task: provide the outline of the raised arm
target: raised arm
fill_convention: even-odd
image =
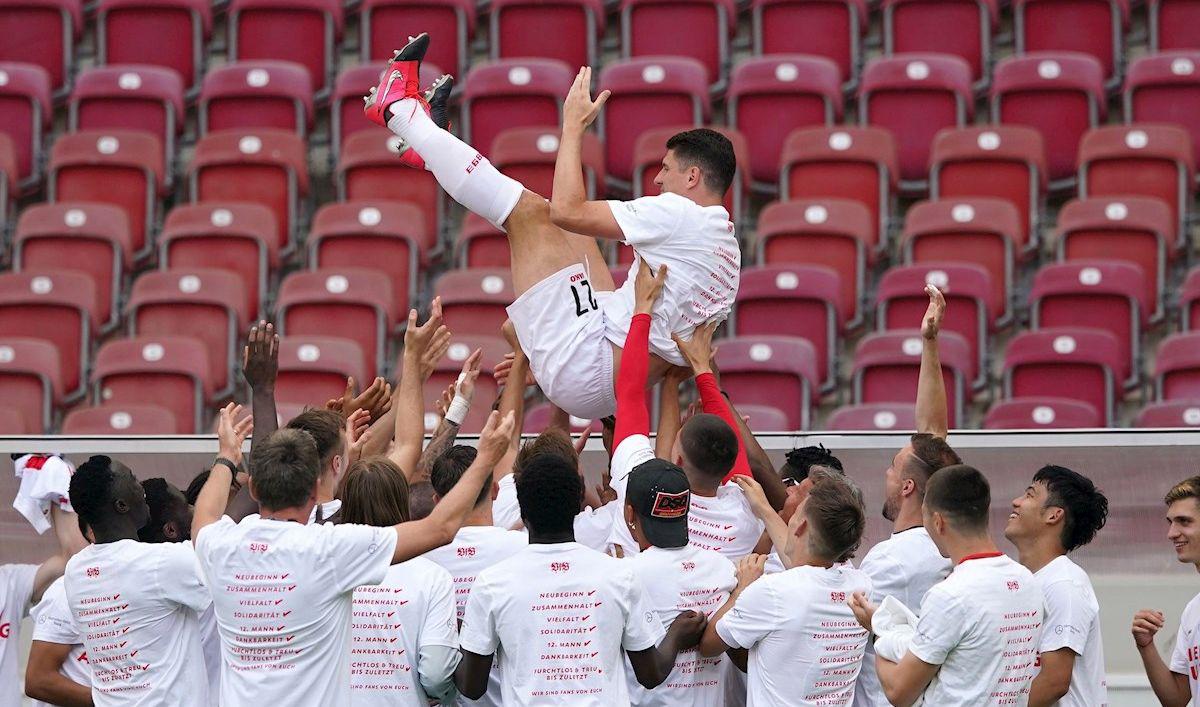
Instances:
[[[461,424],[469,412],[472,405],[482,357],[482,349],[477,349],[465,360],[459,376],[451,388],[453,392],[434,434],[417,463],[417,476],[422,479],[429,479],[433,462],[455,443]]]
[[[660,383],[659,406],[659,418],[656,439],[655,456],[673,463],[675,460],[670,458],[675,440],[682,425],[682,414],[680,402],[680,385],[692,377],[692,371],[684,367],[673,366],[669,369]]]
[[[626,438],[636,435],[650,435],[650,415],[646,403],[646,387],[649,365],[649,339],[653,309],[668,275],[668,268],[664,263],[655,274],[646,261],[641,261],[636,277],[634,310],[622,355],[616,385],[616,424],[613,443],[615,450]]]
[[[251,453],[258,442],[274,433],[278,427],[278,420],[274,393],[278,369],[279,339],[272,324],[263,320],[251,328],[243,354],[243,375],[251,390],[251,400],[254,429],[256,433],[251,439]]]
[[[194,539],[203,528],[219,520],[224,513],[233,476],[232,471],[223,462],[215,462],[194,506],[192,529],[192,535]],[[247,436],[253,429],[253,417],[246,417],[238,421],[242,406],[230,403],[220,412],[218,426],[218,459],[227,460],[236,466],[241,466],[243,458],[242,447]]]
[[[931,299],[922,323],[923,348],[918,383],[916,410],[917,431],[945,438],[948,431],[948,408],[944,381],[941,369],[937,338],[945,311],[945,300],[941,292],[933,285],[926,285],[925,291]]]
[[[496,466],[494,472],[494,480],[498,483],[505,476],[511,473],[521,444],[521,435],[524,423],[525,395],[528,386],[531,382],[530,363],[519,343],[515,327],[511,321],[506,321],[502,328],[504,337],[513,351],[495,371],[496,379],[503,387],[497,403],[497,408],[502,415],[512,412],[514,419],[514,427],[509,448]]]
[[[563,128],[557,155],[550,208],[551,220],[559,227],[575,233],[616,240],[622,239],[624,235],[607,202],[587,200],[583,177],[581,152],[584,133],[598,115],[610,94],[607,90],[600,93],[594,102],[591,98],[592,69],[582,66],[564,102],[563,109]]]
[[[434,298],[429,318],[424,325],[417,326],[417,310],[410,311],[405,337],[402,365],[402,373],[396,405],[397,413],[395,421],[395,444],[389,458],[404,472],[410,483],[418,481],[417,466],[422,450],[424,439],[424,417],[423,386],[431,375],[437,362],[449,347],[450,333],[443,323],[440,298]]]
[[[1154,641],[1155,636],[1164,626],[1164,616],[1160,611],[1142,609],[1135,614],[1132,625],[1132,634],[1146,674],[1154,693],[1161,705],[1165,707],[1185,707],[1191,699],[1188,677],[1171,670],[1160,655]]]
[[[727,401],[721,392],[712,367],[712,336],[719,323],[713,322],[695,328],[691,340],[685,341],[675,334],[671,334],[681,353],[696,375],[696,385],[700,395],[703,412],[721,417],[733,430],[738,440],[738,451],[733,467],[724,480],[727,481],[738,475],[752,476],[745,447],[740,428]]]
[[[765,451],[758,442],[747,422],[730,400],[727,400],[738,427],[736,428],[747,452],[748,464],[754,480],[760,485],[767,500],[775,511],[781,511],[787,499],[787,491],[779,474]]]

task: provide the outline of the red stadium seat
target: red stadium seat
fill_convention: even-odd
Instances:
[[[407,167],[398,162],[396,149],[400,140],[389,132],[379,131],[362,131],[349,136],[343,144],[338,159],[335,182],[339,201],[402,201],[417,204],[422,210],[425,226],[437,232],[443,227],[444,195],[432,173]]]
[[[5,407],[19,413],[25,422],[26,428],[22,433],[36,434],[50,433],[55,406],[63,397],[60,356],[53,343],[39,338],[9,337],[0,337],[0,392],[5,402]]]
[[[195,204],[177,206],[167,215],[159,241],[159,263],[163,268],[215,268],[238,275],[245,296],[244,311],[258,318],[265,314],[269,272],[278,265],[277,223],[274,214],[266,207],[258,204],[235,202],[203,202]]]
[[[133,251],[128,219],[122,210],[114,206],[87,202],[39,204],[25,210],[17,224],[13,248],[13,269],[40,271],[59,269],[65,267],[88,274],[95,285],[97,301],[101,309],[102,326],[107,330],[115,327],[120,317],[118,301],[125,275],[133,266]]]
[[[548,198],[552,194],[553,177],[559,142],[559,132],[557,128],[533,127],[507,129],[498,134],[491,145],[488,155],[494,166],[508,176],[519,182],[528,190]],[[589,199],[601,198],[605,192],[604,147],[594,133],[588,132],[583,136],[582,159],[586,190]]]
[[[548,428],[553,419],[554,409],[553,404],[548,402],[534,405],[525,411],[523,422],[523,433],[528,434],[539,434]],[[569,415],[569,424],[571,433],[581,433],[595,422],[591,420],[585,420]]]
[[[741,337],[722,341],[717,351],[717,363],[722,373],[722,387],[737,404],[764,405],[775,407],[786,412],[789,430],[806,430],[810,428],[811,406],[817,401],[820,376],[815,348],[805,339],[781,336],[763,336],[759,337]]]
[[[1048,174],[1052,188],[1073,187],[1078,147],[1084,133],[1106,120],[1106,106],[1103,69],[1097,60],[1089,56],[1072,53],[1035,53],[1001,60],[995,68],[991,97],[991,119],[993,123],[1025,125],[1037,129],[1045,140]]]
[[[382,65],[378,62],[349,68],[340,73],[335,84],[330,100],[331,125],[330,129],[333,157],[335,162],[340,153],[341,145],[351,134],[366,130],[373,131],[378,134],[387,135],[382,128],[366,118],[363,109],[363,97],[378,83]],[[429,61],[423,61],[421,65],[420,80],[422,86],[427,86],[442,75],[441,68]]]
[[[945,54],[899,54],[874,60],[866,65],[859,90],[860,120],[863,125],[888,129],[894,134],[898,145],[901,187],[904,191],[921,192],[926,188],[930,149],[934,137],[941,128],[962,127],[972,121],[974,104],[970,66],[960,58]]]
[[[666,153],[666,143],[671,137],[680,132],[692,129],[687,125],[654,128],[643,132],[635,143],[633,163],[633,196],[656,195],[662,193],[655,181]],[[732,222],[741,223],[750,189],[750,174],[746,167],[749,163],[749,149],[746,138],[739,131],[719,126],[710,127],[731,140],[737,166],[733,184],[725,196],[724,204]],[[621,254],[629,254],[621,262],[632,262],[631,249],[621,249]]]
[[[360,9],[360,62],[375,63],[382,59],[389,59],[403,44],[404,38],[425,31],[431,36],[431,42],[425,60],[456,76],[464,76],[470,57],[470,43],[474,36],[476,20],[476,3],[471,0],[363,0]]]
[[[260,204],[272,210],[277,224],[276,245],[285,252],[290,252],[296,239],[295,231],[300,214],[302,200],[308,193],[307,149],[303,140],[294,133],[278,130],[264,129],[253,131],[232,130],[210,133],[197,141],[194,156],[189,166],[191,201],[239,201]]]
[[[1122,260],[1138,266],[1142,272],[1145,288],[1141,300],[1152,304],[1155,319],[1162,315],[1168,262],[1177,250],[1175,224],[1169,207],[1158,199],[1120,196],[1069,202],[1060,210],[1057,229],[1058,257],[1062,261],[1097,259]]]
[[[830,431],[865,431],[916,430],[916,417],[913,405],[901,403],[869,403],[871,404],[848,405],[837,408],[826,421],[824,428]]]
[[[195,338],[204,346],[209,367],[206,377],[218,396],[233,392],[234,384],[233,372],[240,363],[239,340],[248,323],[242,284],[238,275],[223,270],[196,268],[177,268],[170,270],[147,272],[134,282],[127,308],[130,336],[182,336]]]
[[[484,218],[469,212],[463,220],[462,229],[457,240],[455,261],[461,268],[509,268],[511,264],[511,250],[505,233],[497,229]]]
[[[250,129],[271,128],[295,132],[304,138],[313,124],[313,93],[312,80],[304,67],[291,61],[263,60],[237,62],[210,71],[204,79],[199,100],[198,123],[200,133],[232,129]]]
[[[331,336],[351,340],[361,348],[367,360],[366,375],[372,378],[382,373],[387,365],[388,335],[397,324],[391,280],[388,276],[373,270],[342,268],[296,272],[284,278],[279,289],[276,326],[279,332],[291,336]]]
[[[923,344],[920,329],[896,329],[891,331],[871,334],[861,340],[854,354],[852,376],[854,403],[878,403],[883,402],[911,404],[916,395]],[[943,331],[939,336],[939,349],[943,378],[947,397],[949,427],[956,428],[965,420],[965,406],[969,398],[968,388],[975,375],[976,362],[971,357],[970,345],[962,336],[950,331]]]
[[[709,121],[710,108],[706,75],[703,65],[693,59],[681,58],[654,57],[607,64],[600,75],[599,89],[613,91],[597,121],[600,136],[606,148],[606,164],[610,177],[625,182],[632,180],[634,150],[637,139],[645,131],[657,127],[688,124],[698,126]]]
[[[406,313],[417,296],[420,266],[428,262],[429,252],[436,243],[436,235],[427,228],[420,208],[408,202],[363,202],[330,203],[320,208],[314,217],[311,232],[307,240],[310,267],[327,269],[356,268],[371,269],[386,275],[391,279],[394,298],[393,311]]]
[[[739,64],[732,73],[727,100],[727,123],[745,133],[749,144],[749,167],[741,165],[743,171],[748,171],[755,182],[773,185],[779,177],[781,152],[788,135],[795,129],[816,126],[831,126],[842,118],[841,76],[835,63],[827,59],[803,55],[787,55],[749,59]]]
[[[932,52],[952,55],[964,59],[971,68],[972,76],[977,85],[986,85],[992,57],[993,34],[999,24],[999,1],[993,0],[882,0],[884,54],[919,52]],[[953,26],[956,31],[946,31]]]
[[[48,200],[52,202],[94,202],[111,204],[124,210],[128,218],[133,252],[139,258],[149,254],[152,247],[151,236],[158,218],[158,194],[163,185],[163,152],[160,142],[155,136],[140,132],[124,130],[87,131],[64,135],[58,138],[52,150],[48,171]]]
[[[133,404],[129,405],[107,404],[93,407],[79,408],[68,413],[63,422],[61,433],[67,435],[170,435],[179,433],[178,423],[173,412],[166,407],[152,404]]]
[[[1135,427],[1144,428],[1180,428],[1200,426],[1200,401],[1194,400],[1174,401],[1151,403],[1143,408],[1133,423]]]
[[[30,64],[0,63],[0,133],[5,134],[11,139],[16,156],[18,180],[22,186],[29,187],[41,181],[41,170],[43,137],[50,129],[53,116],[50,75],[43,68]]]
[[[1196,303],[1200,300],[1200,266],[1187,272],[1180,294],[1181,331],[1200,330],[1200,308],[1196,307]]]
[[[1193,176],[1195,172],[1191,139],[1186,131],[1176,126],[1137,125],[1102,127],[1085,134],[1080,145],[1079,162],[1079,194],[1082,199],[1109,196],[1148,196],[1168,203],[1179,226],[1178,233],[1185,233],[1188,207],[1193,195]]]
[[[1037,247],[1039,240],[1038,222],[1047,187],[1046,160],[1042,137],[1038,131],[1028,127],[996,125],[942,130],[934,139],[931,156],[931,200],[954,199],[964,197],[990,197],[1008,200],[1017,208],[1023,225],[1017,245],[1029,250]]]
[[[288,405],[321,407],[327,400],[341,397],[349,377],[363,384],[368,380],[368,370],[376,365],[368,366],[363,350],[356,342],[348,339],[318,336],[289,336],[280,338],[279,367],[275,393],[276,402],[282,407]]]
[[[0,337],[27,337],[50,341],[58,351],[61,368],[60,377],[67,402],[79,398],[86,392],[86,375],[93,338],[100,327],[100,308],[96,298],[95,285],[87,275],[79,272],[56,269],[50,270],[0,274]]]
[[[1119,85],[1124,59],[1124,32],[1129,23],[1129,0],[1013,0],[1015,46],[1017,54],[1048,51],[1057,52],[1076,52],[1089,55],[1098,60],[1104,72],[1113,86]]]
[[[1133,62],[1129,68],[1124,97],[1124,110],[1126,123],[1176,124],[1187,131],[1191,137],[1194,161],[1200,161],[1200,55],[1200,51],[1183,51],[1143,57]]]
[[[297,62],[306,68],[317,94],[327,94],[332,86],[338,58],[337,43],[342,36],[343,10],[340,0],[231,0],[228,11],[229,38],[228,50],[230,62],[278,59]]]
[[[1014,279],[1014,245],[1023,227],[1018,210],[1011,203],[997,199],[973,198],[916,203],[908,212],[902,237],[903,254],[905,263],[944,262],[972,263],[983,267],[988,273],[993,288],[987,303],[989,311],[1002,323],[1009,318]]]
[[[493,369],[512,348],[501,338],[483,333],[476,335],[474,331],[462,336],[457,333],[462,329],[456,329],[454,338],[446,354],[436,366],[433,374],[424,385],[424,398],[426,402],[426,420],[435,412],[432,405],[449,385],[457,380],[464,362],[476,348],[482,350],[481,371],[476,383],[475,403],[459,428],[464,433],[477,433],[482,430],[491,412],[491,406],[485,402],[495,400],[499,393],[499,387],[491,375]]]
[[[622,58],[685,56],[696,60],[705,66],[708,84],[723,85],[730,52],[729,43],[736,31],[736,3],[732,0],[721,0],[706,2],[699,0],[623,0],[620,4]],[[682,35],[688,37],[689,41],[681,43],[678,38]]]
[[[15,200],[18,192],[19,171],[18,173],[16,150],[7,134],[0,133],[0,229],[7,228],[11,216],[12,204]]]
[[[604,33],[605,11],[603,0],[493,0],[490,10],[489,39],[490,59],[505,59],[542,58],[560,60],[570,66],[597,65],[599,57],[598,44]]]
[[[1114,370],[1132,387],[1139,379],[1142,328],[1149,317],[1149,303],[1143,298],[1146,291],[1145,278],[1139,266],[1125,262],[1110,260],[1081,260],[1044,266],[1038,271],[1029,294],[1031,323],[1034,329],[1061,327],[1096,328],[1110,333],[1118,340],[1120,356],[1125,363]]]
[[[917,265],[895,267],[887,271],[880,280],[876,294],[877,330],[884,331],[899,328],[912,328],[922,323],[930,299],[924,292],[925,284],[932,284],[941,290],[947,302],[947,311],[941,330],[957,333],[968,343],[976,374],[973,383],[975,388],[982,388],[988,381],[987,355],[989,350],[988,337],[994,319],[987,302],[994,292],[987,271],[976,264],[924,262]]]
[[[737,412],[741,415],[749,418],[747,425],[756,433],[787,432],[798,431],[791,428],[787,413],[773,406],[753,404],[737,405]]]
[[[205,346],[195,338],[180,336],[146,336],[109,342],[98,350],[92,375],[93,403],[113,405],[142,404],[162,405],[176,416],[176,434],[204,434],[204,405],[213,393],[212,382],[208,377],[210,369]]]
[[[1115,421],[1115,404],[1118,388],[1117,376],[1129,365],[1120,350],[1120,342],[1109,332],[1097,329],[1062,327],[1020,333],[1010,341],[1005,355],[1003,386],[1005,398],[1019,398],[1048,396],[1083,401],[1102,413],[1104,426],[1111,426]]]
[[[80,39],[83,27],[83,3],[78,0],[0,0],[0,33],[5,39],[0,45],[0,62],[19,62],[40,66],[48,72],[51,84],[57,94],[64,94],[69,90],[73,65],[75,61],[74,43]]]
[[[434,297],[441,297],[446,324],[456,333],[487,336],[499,336],[503,324],[508,317],[506,308],[515,298],[508,269],[482,269],[452,270],[444,273],[434,284]]]
[[[506,129],[521,127],[557,128],[560,122],[560,105],[570,88],[573,78],[572,70],[560,61],[549,59],[516,59],[495,62],[474,67],[467,76],[463,89],[462,120],[462,132],[465,141],[483,149],[493,144],[496,137]]]
[[[96,14],[96,40],[97,64],[138,64],[158,66],[174,70],[179,75],[190,92],[198,90],[204,74],[204,58],[212,27],[212,4],[206,0],[98,0]]]
[[[1148,18],[1149,50],[1153,53],[1184,49],[1200,49],[1200,8],[1200,4],[1193,0],[1147,0]]]
[[[1156,357],[1155,374],[1156,396],[1158,400],[1191,400],[1200,399],[1200,348],[1196,347],[1200,339],[1200,331],[1171,335],[1160,343]]]
[[[752,34],[754,55],[805,54],[828,58],[838,65],[842,83],[853,84],[862,60],[861,44],[869,26],[866,0],[752,0]]]
[[[1081,401],[1063,398],[1043,397],[1025,397],[1020,399],[999,401],[988,412],[983,423],[983,428],[991,430],[1014,429],[1075,429],[1104,427],[1105,423],[1101,413],[1090,404]]]
[[[837,383],[837,356],[839,336],[846,322],[837,305],[840,294],[839,273],[827,267],[809,265],[776,265],[742,269],[737,301],[731,315],[731,335],[746,337],[781,335],[806,339],[814,345],[819,384],[830,390]]]
[[[841,199],[822,199],[772,203],[762,210],[757,226],[756,261],[763,265],[804,264],[829,267],[838,274],[839,290],[836,301],[839,310],[850,326],[856,326],[861,319],[860,301],[865,293],[867,264],[873,243],[874,226],[869,210],[857,202]]]

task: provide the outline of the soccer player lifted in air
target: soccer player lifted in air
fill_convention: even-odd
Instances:
[[[695,327],[727,317],[739,286],[740,248],[723,201],[737,167],[731,141],[712,130],[699,129],[682,132],[668,140],[661,170],[655,181],[663,193],[626,202],[586,200],[581,163],[582,136],[610,96],[606,91],[591,99],[591,67],[582,67],[563,105],[564,121],[550,203],[499,172],[478,151],[438,126],[419,90],[418,69],[429,43],[429,35],[419,34],[393,57],[378,87],[367,97],[366,117],[398,134],[453,199],[508,233],[516,301],[507,309],[534,376],[549,399],[568,414],[588,420],[612,415],[615,409],[614,378],[634,308],[633,276],[617,291],[595,237],[621,241],[635,248],[636,261],[646,261],[653,269],[667,263],[672,275],[663,292],[663,304],[652,318],[649,384],[657,382],[670,366],[685,363],[671,335],[689,339]]]

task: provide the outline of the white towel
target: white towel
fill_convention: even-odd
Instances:
[[[915,635],[918,618],[914,613],[898,600],[891,596],[886,596],[872,617],[872,630],[876,637],[874,647],[877,655],[898,664],[907,652],[909,646]],[[923,698],[919,698],[913,705],[917,707],[923,703]]]
[[[12,506],[27,519],[38,533],[42,534],[52,526],[48,518],[52,504],[58,504],[63,511],[73,512],[69,497],[69,483],[75,467],[58,455],[27,454],[15,460],[15,474],[22,481]]]

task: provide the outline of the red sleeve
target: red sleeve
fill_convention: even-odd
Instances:
[[[738,475],[752,476],[744,443],[741,437],[740,427],[734,417],[730,406],[722,394],[713,374],[709,372],[696,377],[695,382],[700,394],[703,412],[719,416],[733,429],[738,443],[737,457],[731,470],[723,480],[728,481]]]
[[[648,435],[650,431],[650,414],[646,404],[646,387],[649,365],[649,338],[651,323],[651,315],[638,313],[632,318],[622,354],[616,385],[617,410],[613,444],[614,451],[626,437],[636,435]]]

